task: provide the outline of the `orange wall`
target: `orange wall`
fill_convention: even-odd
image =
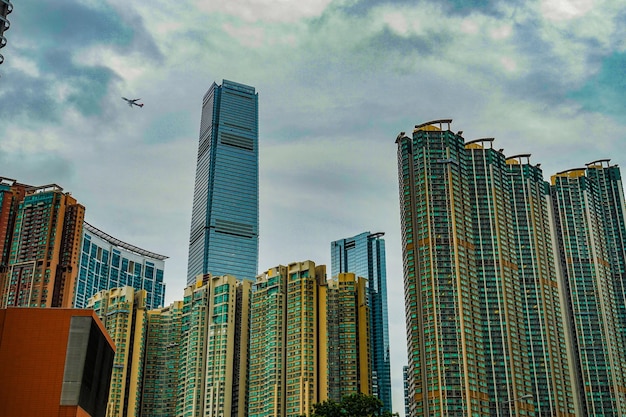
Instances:
[[[0,310],[0,416],[5,417],[32,416],[47,417],[89,416],[79,407],[60,407],[60,400],[71,316],[93,316],[111,344],[113,344],[93,310],[77,309],[33,308],[14,307]]]

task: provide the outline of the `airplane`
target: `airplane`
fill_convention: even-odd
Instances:
[[[131,108],[133,107],[133,105],[140,107],[142,107],[145,105],[141,103],[137,103],[137,101],[141,100],[140,98],[134,99],[130,99],[123,97],[121,98],[126,101]]]

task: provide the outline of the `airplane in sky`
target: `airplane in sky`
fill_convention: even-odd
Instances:
[[[136,103],[140,100],[141,100],[140,98],[134,99],[130,99],[123,97],[121,98],[126,101],[130,107],[133,107],[133,105],[140,107],[142,107],[145,105],[141,103]]]

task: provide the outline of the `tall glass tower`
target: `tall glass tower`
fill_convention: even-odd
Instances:
[[[372,234],[368,231],[355,236],[334,241],[331,244],[331,272],[334,280],[340,273],[352,272],[358,277],[363,277],[367,279],[367,298],[370,311],[370,335],[372,354],[373,394],[383,402],[383,408],[388,411],[392,411],[390,363],[386,277],[385,248],[384,233],[376,233]]]
[[[254,280],[257,272],[258,258],[258,193],[258,96],[253,87],[225,80],[221,85],[213,84],[204,96],[202,112],[190,236],[187,283],[193,284],[197,275],[208,273],[217,276],[229,274],[241,279]]]

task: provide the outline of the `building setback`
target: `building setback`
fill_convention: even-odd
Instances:
[[[117,346],[112,371],[107,410],[107,416],[116,416],[135,417],[139,416],[141,399],[144,358],[146,323],[146,290],[135,290],[131,287],[126,287],[100,291],[88,300],[87,308],[91,308],[103,323],[108,333]]]
[[[15,220],[5,285],[0,300],[0,306],[61,307],[72,307],[74,288],[78,271],[78,264],[85,208],[69,193],[64,193],[62,188],[55,184],[26,188],[24,199],[20,202]]]
[[[187,284],[194,284],[196,276],[209,273],[215,276],[230,274],[240,279],[254,280],[257,274],[258,256],[259,193],[258,178],[258,96],[253,87],[225,80],[221,85],[213,84],[204,96],[202,110],[189,246]]]
[[[367,301],[370,317],[370,334],[372,369],[372,394],[383,402],[383,409],[392,412],[390,350],[389,342],[386,267],[385,244],[382,233],[375,233],[365,232],[355,236],[334,241],[331,244],[331,272],[333,279],[343,272],[352,272],[358,277],[363,277],[367,279]]]
[[[2,373],[0,380],[0,415],[5,417],[40,416],[69,417],[105,417],[115,346],[103,325],[92,310],[77,309],[21,308],[10,307],[0,310],[0,369]]]
[[[165,289],[164,278],[164,266],[166,257],[140,248],[115,238],[85,222],[83,230],[80,261],[73,306],[79,308],[85,308],[87,300],[99,291],[128,286],[132,287],[136,290],[146,290],[146,309],[154,309],[163,306]]]

